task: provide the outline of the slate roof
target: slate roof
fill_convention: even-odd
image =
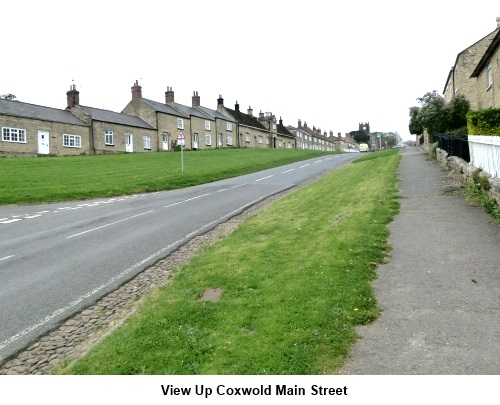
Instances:
[[[226,115],[216,110],[213,110],[206,107],[204,107],[200,106],[195,108],[199,109],[213,118],[222,119],[227,121],[236,122],[236,120],[232,117],[228,115]]]
[[[70,111],[41,106],[17,101],[0,99],[0,114],[4,115],[49,121],[84,126],[85,123],[72,114]]]
[[[114,123],[129,126],[150,129],[157,129],[138,117],[132,116],[125,114],[86,106],[79,106],[83,111],[91,116],[93,120],[97,121]]]
[[[233,116],[236,121],[243,125],[253,127],[260,129],[267,130],[258,120],[258,119],[254,117],[239,111],[233,110],[226,107],[225,107],[228,112]]]
[[[184,105],[174,102],[173,102],[168,104],[168,105],[173,107],[188,116],[194,116],[205,119],[209,119],[211,118],[208,114],[203,112],[203,111],[197,109],[197,108]]]
[[[187,118],[190,116],[171,107],[170,105],[143,98],[142,99],[142,100],[156,111],[158,111],[164,113],[181,117]]]
[[[500,30],[498,30],[498,31],[482,57],[478,64],[474,70],[470,77],[478,77],[481,71],[492,56],[497,47],[500,45]]]
[[[283,124],[279,123],[277,125],[277,132],[282,135],[289,137],[291,137],[295,138],[295,134],[294,136]]]

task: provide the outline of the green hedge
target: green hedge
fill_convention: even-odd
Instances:
[[[468,131],[469,135],[479,135],[500,136],[500,108],[491,108],[489,109],[480,110],[474,111],[469,111],[467,114],[467,123]]]

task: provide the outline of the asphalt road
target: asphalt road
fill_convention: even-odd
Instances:
[[[93,303],[157,261],[163,258],[194,236],[204,233],[254,204],[274,194],[301,184],[359,156],[359,154],[345,154],[313,159],[230,179],[179,190],[113,198],[50,204],[0,207],[0,361],[21,349],[72,315]]]

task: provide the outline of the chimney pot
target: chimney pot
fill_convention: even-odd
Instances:
[[[70,108],[79,105],[79,91],[76,90],[76,85],[72,85],[71,87],[70,85],[70,90],[66,93],[67,95],[67,107]]]
[[[138,85],[138,81],[137,79],[134,85],[133,85],[131,89],[132,91],[132,100],[138,99],[142,98],[142,87]]]
[[[193,91],[192,103],[192,107],[196,107],[200,106],[200,96],[199,96],[197,91],[195,91],[194,93]]]
[[[172,87],[168,87],[167,85],[167,90],[165,93],[165,99],[166,103],[173,103],[174,101],[174,93],[172,89]]]
[[[500,17],[496,17],[497,28],[499,28],[500,26]]]

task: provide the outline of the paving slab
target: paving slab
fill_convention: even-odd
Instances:
[[[400,212],[389,226],[391,234],[389,241],[392,247],[391,256],[377,270],[378,277],[372,284],[379,307],[383,310],[376,322],[357,328],[360,338],[356,343],[340,374],[386,375],[500,375],[500,226],[482,209],[468,203],[447,173],[435,162],[429,161],[426,154],[419,147],[406,147],[401,150],[402,158],[399,170]]]

